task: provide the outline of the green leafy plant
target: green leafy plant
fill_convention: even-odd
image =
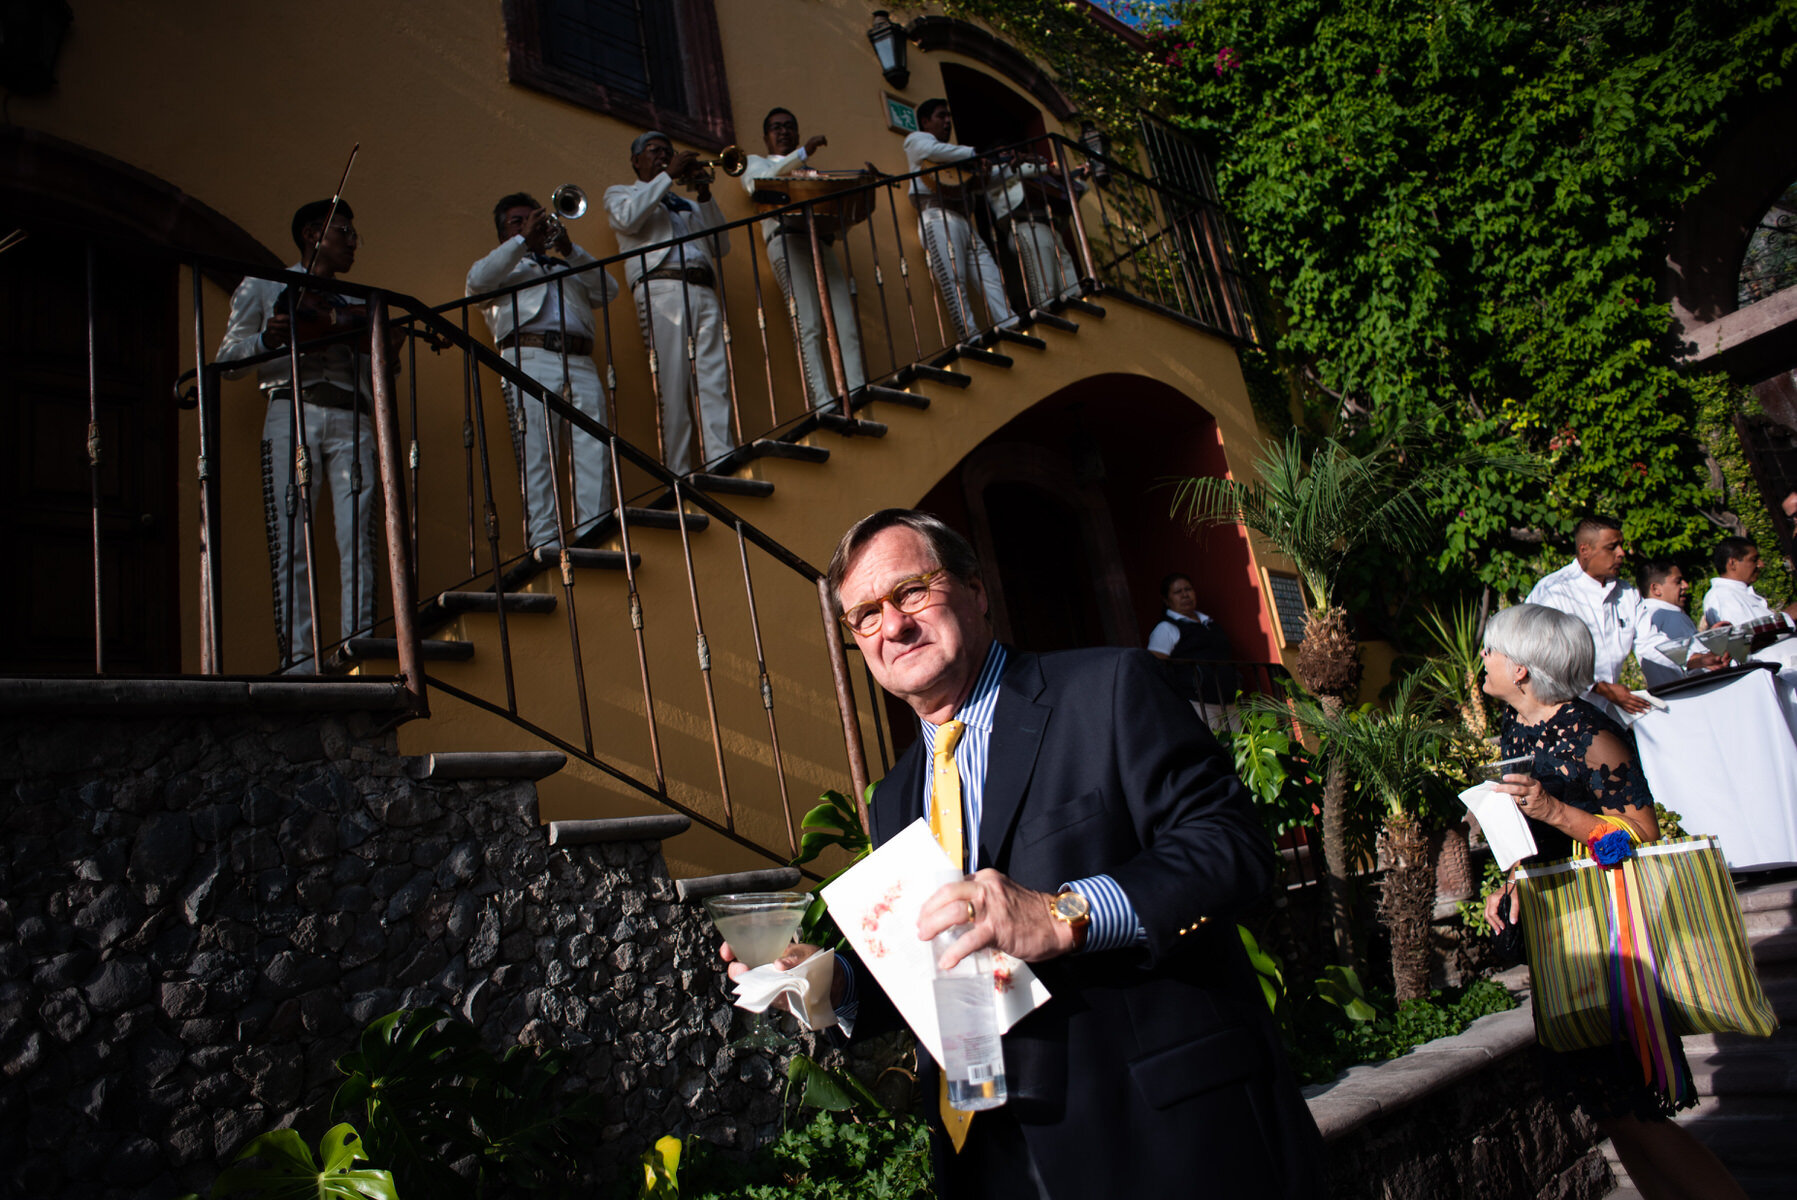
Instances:
[[[1444,791],[1436,775],[1440,756],[1453,739],[1453,729],[1430,716],[1417,697],[1421,679],[1413,674],[1401,681],[1388,709],[1380,710],[1369,704],[1345,712],[1307,696],[1291,702],[1299,721],[1322,736],[1325,761],[1350,766],[1363,786],[1378,799],[1383,810],[1380,837],[1388,861],[1378,913],[1391,936],[1395,988],[1400,1001],[1426,994],[1430,953],[1428,939],[1435,883],[1426,824]],[[1263,697],[1258,706],[1271,705]]]
[[[1257,812],[1270,837],[1275,840],[1311,823],[1322,794],[1321,784],[1313,775],[1309,755],[1293,733],[1290,715],[1267,710],[1245,709],[1239,711],[1239,728],[1217,735],[1229,746],[1237,773],[1255,801]]]
[[[830,848],[840,848],[848,854],[848,862],[818,883],[798,934],[800,941],[822,947],[838,948],[844,944],[844,939],[829,916],[821,893],[824,888],[871,851],[871,838],[862,823],[858,807],[844,795],[832,789],[821,794],[820,803],[802,817],[799,853],[792,861],[792,866],[802,866],[814,860]],[[874,785],[869,783],[864,799],[871,803]]]
[[[874,1196],[886,1200],[925,1200],[934,1195],[927,1127],[914,1117],[855,1118],[829,1110],[819,1110],[807,1123],[789,1127],[745,1163],[732,1161],[702,1141],[694,1140],[686,1149],[681,1168],[682,1200],[860,1200]]]
[[[399,1194],[390,1171],[357,1166],[368,1161],[359,1133],[345,1122],[330,1129],[320,1141],[316,1159],[300,1135],[292,1129],[274,1130],[255,1137],[236,1157],[233,1164],[219,1175],[210,1193],[214,1199],[235,1195],[260,1197],[264,1200],[399,1200]]]
[[[337,1063],[347,1077],[333,1098],[333,1111],[362,1111],[370,1152],[410,1188],[434,1197],[479,1196],[491,1185],[505,1183],[526,1189],[561,1190],[576,1173],[574,1136],[597,1122],[596,1097],[559,1098],[554,1087],[565,1055],[515,1045],[499,1056],[485,1049],[473,1027],[439,1008],[401,1009],[373,1021],[362,1033],[357,1048]],[[472,1162],[472,1177],[463,1177],[450,1164]]]
[[[638,1194],[638,1200],[679,1200],[680,1193],[678,1174],[683,1147],[682,1139],[669,1135],[658,1139],[654,1146],[639,1158],[645,1174]]]
[[[1336,1008],[1351,1022],[1363,1024],[1377,1019],[1379,1012],[1367,995],[1358,975],[1353,969],[1333,964],[1326,968],[1322,977],[1315,981],[1315,991],[1318,998]]]

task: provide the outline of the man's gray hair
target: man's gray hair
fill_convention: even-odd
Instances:
[[[633,140],[630,146],[630,157],[634,158],[642,152],[650,141],[658,139],[668,143],[671,150],[673,142],[666,134],[656,130],[649,130],[641,133]]]
[[[1539,702],[1550,704],[1568,701],[1588,690],[1594,682],[1595,643],[1587,626],[1574,616],[1543,605],[1524,603],[1500,610],[1488,619],[1483,641],[1485,647],[1528,669],[1532,693]]]
[[[875,512],[861,519],[842,536],[828,566],[826,578],[829,589],[841,603],[841,586],[855,556],[881,532],[902,526],[916,532],[929,545],[937,565],[964,582],[970,582],[981,577],[977,555],[968,540],[932,514],[912,509],[886,508]]]

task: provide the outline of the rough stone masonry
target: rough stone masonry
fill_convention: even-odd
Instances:
[[[531,783],[419,782],[368,714],[309,715],[239,709],[229,716],[0,716],[0,1193],[24,1197],[167,1198],[208,1186],[218,1166],[260,1131],[291,1124],[312,1142],[332,1123],[327,1104],[341,1077],[334,1064],[369,1020],[403,1005],[443,1005],[470,1020],[495,1050],[519,1041],[569,1049],[568,1085],[603,1098],[605,1126],[593,1169],[601,1175],[664,1132],[698,1133],[718,1145],[748,1147],[773,1135],[780,1113],[774,1060],[726,1044],[732,1014],[715,960],[715,936],[701,910],[679,903],[655,842],[548,848]]]

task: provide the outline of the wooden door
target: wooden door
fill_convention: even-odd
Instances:
[[[0,481],[10,576],[0,587],[0,671],[12,673],[91,673],[95,668],[95,557],[90,459],[86,250],[60,231],[28,228],[26,239],[0,254],[0,423],[7,459]],[[107,247],[96,253],[94,273],[94,353],[99,444],[99,592],[106,673],[172,673],[180,669],[175,465],[177,430],[174,400],[178,268],[169,259]],[[15,227],[0,217],[0,233]]]

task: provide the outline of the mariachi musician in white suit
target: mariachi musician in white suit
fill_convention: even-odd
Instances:
[[[596,336],[593,310],[618,296],[618,286],[606,271],[595,268],[548,283],[540,281],[555,273],[597,262],[529,195],[521,192],[502,197],[493,210],[499,245],[470,268],[465,282],[468,296],[510,287],[521,289],[480,305],[498,349],[524,373],[602,424],[610,424],[608,397],[593,358]],[[555,506],[552,446],[544,406],[529,397],[520,397],[508,382],[505,395],[520,472],[524,480],[527,539],[532,547],[560,545]],[[574,520],[578,529],[588,526],[610,509],[610,463],[604,442],[573,430],[572,443]]]
[[[682,476],[694,470],[691,396],[696,392],[702,442],[697,463],[714,463],[733,449],[728,366],[724,334],[725,313],[717,292],[718,262],[730,250],[724,215],[710,192],[710,177],[691,150],[675,153],[666,134],[648,130],[631,143],[631,163],[637,182],[608,187],[603,200],[622,253],[626,254],[625,277],[635,296],[640,321],[660,387],[664,462],[669,470]],[[677,180],[694,190],[693,202],[672,193]],[[689,239],[639,255],[636,251],[679,238]],[[711,236],[690,236],[715,229]]]
[[[825,321],[818,296],[817,275],[805,213],[801,211],[762,220],[761,227],[771,265],[782,290],[794,308],[809,404],[833,412],[834,375],[829,360]],[[807,172],[810,157],[828,142],[823,135],[814,135],[800,145],[797,118],[789,110],[776,107],[764,117],[764,138],[768,155],[750,155],[741,181],[752,197],[759,185],[796,172]],[[836,232],[819,228],[819,250],[841,353],[845,386],[851,394],[866,383],[853,297],[833,244]]]
[[[951,181],[954,173],[938,171],[917,176],[910,183],[910,197],[919,211],[919,231],[935,281],[953,323],[956,341],[967,342],[979,329],[971,312],[971,298],[976,292],[983,297],[990,325],[1006,329],[1019,323],[1009,307],[1001,271],[989,247],[967,216],[969,201]],[[945,99],[926,99],[917,109],[919,129],[906,137],[904,145],[911,173],[979,158],[977,150],[947,140],[952,136],[952,114]],[[971,170],[990,175],[977,162]]]

